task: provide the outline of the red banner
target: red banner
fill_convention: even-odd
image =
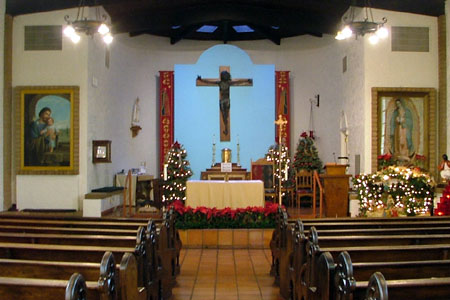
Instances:
[[[282,132],[282,141],[286,146],[290,147],[290,100],[289,77],[289,71],[276,71],[276,92],[275,120],[279,119],[279,115],[282,115],[283,119],[289,121],[285,127],[285,131]],[[279,139],[279,134],[277,128],[274,129],[276,130],[275,137],[275,142],[278,143]]]
[[[160,173],[163,169],[163,166],[165,157],[174,141],[174,71],[160,71],[160,129]]]

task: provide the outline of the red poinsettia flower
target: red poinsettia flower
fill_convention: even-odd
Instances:
[[[308,134],[305,132],[303,132],[300,136],[304,138],[308,137]]]
[[[426,158],[424,155],[416,154],[415,157],[417,160],[425,160]]]

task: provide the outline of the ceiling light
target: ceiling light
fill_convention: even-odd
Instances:
[[[110,26],[106,25],[107,18],[105,14],[101,15],[99,6],[95,6],[96,18],[94,19],[89,19],[84,16],[84,9],[85,5],[84,0],[81,0],[78,7],[77,16],[75,20],[71,22],[69,15],[66,15],[64,18],[67,23],[63,31],[64,35],[70,38],[73,43],[78,43],[81,38],[79,33],[85,33],[86,35],[93,36],[97,33],[101,35],[103,40],[107,44],[112,43],[113,37],[110,32]]]
[[[365,16],[364,20],[355,20],[355,7],[350,5],[350,10],[348,14],[344,15],[342,20],[344,27],[343,29],[339,31],[335,37],[337,40],[341,40],[349,38],[354,34],[356,38],[368,34],[370,35],[369,39],[370,43],[375,44],[379,41],[380,38],[386,38],[388,35],[388,31],[384,25],[387,21],[387,20],[384,16],[380,22],[374,22],[372,11],[370,4],[370,0],[366,0],[364,9],[365,11]]]

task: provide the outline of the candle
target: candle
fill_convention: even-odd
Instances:
[[[167,169],[168,165],[166,164],[164,164],[164,168],[163,175],[164,181],[167,181]]]
[[[213,134],[213,144],[215,144],[216,143],[215,138],[215,134]]]
[[[288,165],[286,162],[285,167],[285,181],[289,180],[288,179]]]
[[[237,136],[237,143],[239,146],[239,133]]]

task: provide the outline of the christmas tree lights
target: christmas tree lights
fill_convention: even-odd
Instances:
[[[163,182],[162,187],[163,191],[162,200],[165,205],[176,200],[186,201],[186,182],[192,175],[189,162],[186,158],[187,154],[186,150],[177,142],[175,142],[167,154],[164,165],[164,171],[161,175]]]

